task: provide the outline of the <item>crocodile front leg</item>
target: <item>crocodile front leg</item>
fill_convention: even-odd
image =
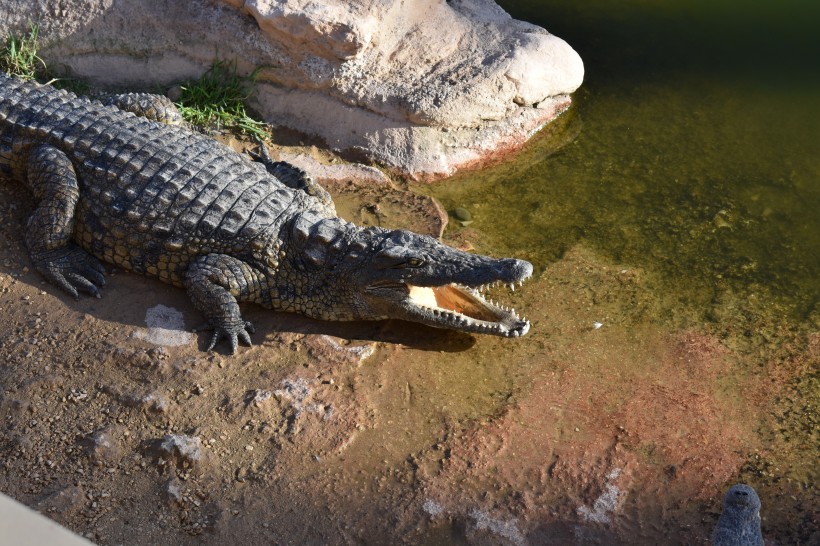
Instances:
[[[143,93],[126,93],[111,95],[103,99],[103,104],[109,106],[114,106],[127,112],[131,112],[138,116],[170,125],[174,126],[183,124],[182,115],[172,101],[163,95]]]
[[[98,287],[104,286],[104,269],[100,262],[80,248],[72,240],[74,225],[74,212],[80,194],[76,174],[68,157],[61,150],[49,145],[38,145],[30,151],[25,167],[26,183],[38,201],[38,206],[28,221],[25,241],[33,264],[47,279],[75,297],[78,297],[78,289],[99,297]]]
[[[245,262],[231,256],[220,254],[209,254],[196,259],[190,264],[185,281],[187,291],[195,307],[204,314],[214,331],[205,350],[210,351],[222,338],[227,339],[230,345],[230,354],[234,354],[240,340],[247,345],[252,345],[249,333],[255,333],[252,324],[243,320],[237,301],[250,301],[270,305],[270,300],[262,286],[261,275]]]
[[[335,207],[330,194],[309,175],[303,170],[287,162],[273,160],[263,141],[258,139],[259,152],[249,151],[249,155],[257,162],[261,163],[267,171],[285,185],[293,189],[301,190],[314,197],[327,208],[331,215],[336,215]]]

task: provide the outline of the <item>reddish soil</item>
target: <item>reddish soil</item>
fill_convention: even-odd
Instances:
[[[533,331],[520,341],[468,336],[398,322],[333,324],[247,307],[245,317],[256,324],[255,344],[232,357],[200,351],[204,340],[182,336],[180,346],[152,344],[145,316],[160,305],[178,311],[187,328],[201,321],[183,291],[138,276],[112,271],[102,299],[66,297],[31,270],[21,237],[31,202],[21,189],[4,182],[0,187],[3,243],[0,253],[0,410],[1,490],[100,544],[708,544],[724,490],[740,480],[756,487],[763,501],[763,532],[771,544],[818,544],[816,387],[820,340],[816,326],[787,326],[774,312],[743,301],[719,304],[737,320],[703,324],[684,314],[670,317],[660,312],[663,286],[646,272],[606,261],[579,246],[515,293],[498,295],[529,314]],[[403,226],[424,215],[439,221],[425,224],[433,234],[444,227],[434,203],[386,185],[378,192],[338,181],[334,192],[349,202],[342,213],[357,221]],[[464,246],[476,235],[466,230],[458,236]]]

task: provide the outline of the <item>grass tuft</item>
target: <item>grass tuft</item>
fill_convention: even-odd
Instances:
[[[44,61],[37,55],[37,43],[39,30],[37,26],[32,24],[27,36],[20,37],[8,36],[0,54],[0,69],[11,75],[27,80],[34,80],[40,71],[46,68]]]
[[[264,139],[269,137],[268,126],[263,122],[252,119],[247,113],[245,103],[252,91],[258,70],[246,77],[238,75],[235,62],[216,61],[204,75],[195,81],[189,82],[181,86],[181,96],[176,104],[184,119],[195,126],[226,128]],[[26,80],[48,77],[45,62],[37,55],[38,27],[32,24],[28,35],[22,37],[8,36],[0,54],[0,69],[10,74]],[[79,94],[87,94],[90,90],[90,86],[71,78],[56,78],[48,81],[57,87],[66,89]]]
[[[246,111],[245,102],[251,93],[258,70],[247,77],[238,76],[235,62],[216,61],[205,74],[195,81],[189,82],[181,86],[182,94],[176,104],[184,119],[193,125],[202,126],[215,126],[220,129],[224,127],[262,138],[269,136],[266,131],[266,124],[251,118]]]

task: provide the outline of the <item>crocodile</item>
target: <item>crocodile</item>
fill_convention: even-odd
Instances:
[[[531,324],[512,310],[488,300],[486,288],[500,284],[513,288],[532,276],[532,264],[515,258],[496,259],[456,249],[434,238],[404,230],[357,226],[338,217],[330,195],[303,171],[287,163],[273,161],[262,144],[257,155],[242,154],[188,128],[164,122],[153,107],[135,108],[134,96],[102,102],[0,73],[0,176],[24,183],[37,202],[26,226],[25,241],[32,264],[49,281],[76,298],[80,291],[98,297],[106,276],[103,262],[185,288],[195,308],[204,315],[212,332],[204,348],[208,352],[225,339],[233,355],[240,342],[250,346],[253,325],[243,319],[238,303],[251,302],[276,311],[295,312],[320,320],[373,320],[398,319],[466,332],[516,337],[526,334]]]

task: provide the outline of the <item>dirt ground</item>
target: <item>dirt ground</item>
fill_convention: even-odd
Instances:
[[[763,501],[763,530],[769,544],[820,544],[818,528],[816,391],[820,336],[816,327],[783,326],[773,309],[761,309],[752,301],[723,301],[716,308],[733,319],[693,327],[684,317],[659,320],[657,278],[624,264],[613,264],[579,246],[513,294],[498,294],[532,319],[532,332],[520,340],[467,336],[394,321],[340,324],[319,322],[249,306],[243,312],[256,325],[255,345],[232,356],[201,351],[204,341],[188,331],[201,320],[182,290],[111,268],[103,297],[73,299],[44,282],[28,261],[21,235],[32,202],[21,188],[0,181],[0,385],[1,452],[0,490],[100,544],[708,544],[726,487],[741,480],[756,487]],[[359,185],[360,171],[328,182],[347,219],[441,233],[447,217],[434,202],[382,182]],[[478,235],[465,230],[452,235],[467,246]]]

